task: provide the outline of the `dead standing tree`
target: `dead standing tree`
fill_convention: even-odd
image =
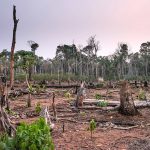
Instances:
[[[120,90],[120,103],[119,112],[124,115],[136,115],[138,114],[138,110],[136,109],[132,95],[132,92],[128,82],[127,81],[123,81],[122,84],[122,86]]]
[[[16,6],[13,6],[13,18],[14,24],[13,33],[12,44],[11,49],[11,53],[10,68],[10,87],[13,88],[14,82],[14,53],[16,41],[16,35],[17,25],[19,21],[19,19],[16,19]]]

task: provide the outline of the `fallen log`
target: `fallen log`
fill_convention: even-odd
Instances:
[[[105,100],[103,99],[99,100],[91,99],[85,99],[83,102],[83,104],[88,105],[97,105],[99,102],[103,102]],[[114,107],[120,104],[120,102],[118,101],[112,101],[108,100],[110,101],[107,100],[108,105],[106,106],[113,106]]]
[[[79,85],[46,85],[46,88],[79,88],[81,86]],[[86,88],[93,89],[102,89],[100,88],[99,88],[95,85],[86,85]]]
[[[15,97],[20,96],[26,94],[28,94],[29,93],[27,89],[16,89],[18,90],[13,90],[8,93],[8,97]]]
[[[127,127],[117,126],[112,127],[115,129],[124,130],[128,130],[139,127],[140,126],[137,125],[133,126]]]
[[[138,108],[143,108],[150,107],[150,101],[135,101],[135,107]]]
[[[118,101],[107,101],[108,105],[107,103],[107,107],[103,107],[97,106],[98,103],[103,101],[105,100],[99,100],[89,99],[85,99],[83,102],[84,106],[78,108],[80,109],[95,110],[104,110],[109,111],[118,110],[120,106],[120,102]],[[150,101],[141,101],[137,100],[136,102],[135,100],[135,107],[138,108],[143,108],[150,107]],[[74,107],[71,108],[74,109]]]
[[[134,102],[136,107],[138,108],[145,107],[150,107],[150,100],[145,100],[139,101],[141,100],[135,100]],[[93,99],[85,99],[83,102],[83,104],[88,105],[96,105],[100,102],[105,101],[103,99],[99,100]],[[107,106],[113,106],[111,107],[116,106],[120,105],[120,101],[107,100],[107,104],[108,102]]]
[[[117,107],[105,107],[91,106],[81,106],[83,107],[78,107],[78,109],[82,109],[91,110],[107,110],[105,111],[109,110],[113,110]],[[72,107],[72,109],[75,109],[75,107]]]

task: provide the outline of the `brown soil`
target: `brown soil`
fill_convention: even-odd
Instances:
[[[52,132],[52,135],[56,150],[140,150],[146,150],[150,149],[150,108],[139,109],[140,114],[137,116],[123,116],[119,114],[115,111],[105,111],[100,109],[96,110],[82,110],[72,109],[71,103],[72,99],[76,99],[74,94],[71,99],[65,98],[63,92],[57,92],[56,97],[56,105],[58,120],[53,122],[55,126]],[[50,113],[53,119],[53,114],[51,105],[52,97],[44,95],[32,95],[32,107],[27,109],[26,105],[27,95],[21,96],[16,98],[15,100],[11,101],[11,108],[13,113],[11,115],[11,120],[14,122],[25,122],[30,123],[39,118],[39,116],[35,114],[35,109],[36,103],[40,102],[41,106],[48,105],[50,109]],[[102,95],[106,95],[106,90],[102,89],[96,90],[91,89],[87,91],[87,98],[94,98],[95,93],[99,93]],[[108,97],[111,100],[119,100],[119,88],[114,90],[110,90]],[[93,135],[92,139],[88,130],[89,123],[92,118],[96,121],[96,128]],[[118,127],[127,127],[136,125],[136,127],[131,129],[115,129],[114,126],[115,125]],[[136,98],[137,94],[134,94],[134,98]],[[47,89],[51,91],[56,89]],[[136,93],[137,89],[133,91]],[[63,130],[63,125],[64,127],[64,133]]]

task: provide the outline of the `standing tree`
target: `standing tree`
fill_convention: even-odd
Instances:
[[[27,106],[30,107],[31,107],[31,95],[33,91],[32,85],[30,85],[30,84],[27,77],[27,73],[29,73],[29,78],[31,75],[30,69],[34,64],[35,60],[35,56],[31,51],[27,51],[21,50],[22,51],[18,51],[15,53],[15,57],[17,61],[18,59],[18,64],[17,62],[16,67],[20,67],[25,71],[26,75],[26,81],[28,88],[29,93],[28,96]]]
[[[30,69],[35,63],[35,56],[31,51],[19,50],[21,51],[17,51],[15,54],[15,58],[16,62],[15,66],[16,68],[19,67],[25,71],[27,75],[27,72],[30,79],[31,78],[31,74]]]
[[[3,67],[3,71],[2,71],[5,76],[7,75],[8,71],[9,62],[10,56],[10,52],[7,51],[7,49],[4,49],[0,54],[0,61],[1,59],[0,63],[1,62]]]
[[[17,25],[19,21],[19,19],[16,19],[16,6],[13,6],[13,18],[14,24],[13,33],[12,44],[11,49],[11,53],[10,68],[10,87],[13,88],[14,82],[14,53],[16,41],[16,35]]]
[[[145,76],[146,76],[150,75],[148,73],[148,69],[150,57],[150,42],[145,42],[147,43],[142,43],[140,47],[140,52],[142,56],[143,60],[143,62],[145,69]]]
[[[35,56],[35,52],[39,46],[39,44],[31,40],[27,41],[27,42],[31,48],[31,50]],[[29,70],[30,71],[30,75],[31,75],[31,74],[36,72],[36,66],[34,65],[35,66],[31,66]],[[29,80],[30,82],[32,78],[31,77],[31,76],[29,76]]]
[[[27,41],[27,42],[31,48],[31,50],[35,55],[35,52],[39,46],[39,44],[31,40]]]

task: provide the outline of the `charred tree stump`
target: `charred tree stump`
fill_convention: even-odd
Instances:
[[[52,103],[52,107],[54,115],[55,120],[57,120],[57,113],[55,103],[55,93],[53,93]]]
[[[32,98],[30,91],[28,94],[27,105],[27,107],[31,107],[31,96]]]
[[[138,111],[135,106],[134,101],[132,97],[131,87],[130,89],[129,84],[127,81],[123,81],[122,86],[120,90],[120,102],[119,113],[123,114],[124,115],[137,115],[138,113]]]

